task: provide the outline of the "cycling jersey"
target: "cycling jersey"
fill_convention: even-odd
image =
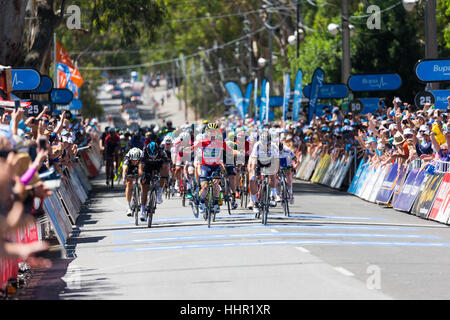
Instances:
[[[117,133],[113,135],[110,134],[106,136],[105,141],[105,147],[106,153],[108,156],[112,156],[120,145],[120,137]]]
[[[138,172],[139,161],[136,165],[133,165],[130,158],[127,154],[124,158],[123,162],[123,166],[124,168],[126,167],[128,168],[127,173],[129,175],[137,174]]]
[[[261,141],[259,141],[254,144],[252,152],[250,158],[258,160],[258,164],[259,163],[265,166],[270,164],[273,158],[274,159],[278,159],[279,157],[279,151],[278,147],[275,143],[271,143],[270,148],[264,148],[262,145]]]
[[[156,157],[150,157],[146,151],[143,152],[140,161],[144,166],[142,170],[146,173],[150,173],[154,170],[159,170],[164,162],[169,162],[167,156],[166,152],[162,149],[158,148],[157,152]]]
[[[217,140],[211,141],[207,139],[202,139],[194,144],[194,149],[198,149],[201,150],[201,165],[220,165],[223,161],[222,156],[223,158],[223,151],[225,150],[228,152],[233,152],[233,150],[228,147],[225,142],[221,140]]]
[[[293,163],[296,159],[296,157],[295,155],[288,147],[284,146],[281,152],[280,153],[280,167],[283,169],[292,168],[293,164]]]

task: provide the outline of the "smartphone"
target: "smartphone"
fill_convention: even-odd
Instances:
[[[47,150],[47,140],[46,138],[42,138],[42,136],[39,140],[39,149],[42,150]]]
[[[4,111],[4,109],[2,108],[0,108],[0,117],[3,117]]]

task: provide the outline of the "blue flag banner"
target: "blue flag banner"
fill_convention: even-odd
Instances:
[[[53,80],[49,77],[45,75],[44,75],[42,76],[41,77],[41,81],[40,85],[37,89],[32,92],[34,94],[42,94],[49,93],[53,88]]]
[[[391,73],[387,74],[363,74],[350,76],[348,80],[348,86],[351,90],[356,92],[371,91],[394,91],[398,89],[402,84],[402,80],[400,76],[395,73]]]
[[[319,92],[319,99],[340,99],[345,98],[347,97],[349,93],[348,88],[345,84],[323,84],[323,85]],[[309,98],[311,93],[311,84],[309,84],[304,87],[303,91],[305,96]]]
[[[262,123],[264,121],[265,115],[266,97],[266,86],[267,80],[264,78],[262,82],[261,88],[261,92],[259,110],[259,121]]]
[[[245,95],[243,108],[244,112],[244,117],[247,115],[249,104],[250,106],[251,94],[253,86],[253,83],[251,82],[250,81],[247,85]]]
[[[450,96],[450,90],[430,90],[430,92],[434,95],[435,99],[435,108],[437,109],[441,109],[445,110],[447,109],[449,105],[447,99],[448,96]]]
[[[283,121],[286,121],[286,116],[288,109],[290,96],[290,74],[288,73],[286,73],[285,78],[285,87],[283,99],[283,110],[282,117]]]
[[[234,82],[226,82],[225,86],[229,93],[233,102],[233,103],[236,107],[243,120],[244,118],[244,101],[240,87]]]
[[[316,110],[315,109],[318,101],[319,95],[320,90],[323,84],[324,78],[324,71],[320,68],[316,68],[313,75],[312,80],[309,110],[309,123],[312,119],[314,113],[315,114]]]
[[[294,121],[298,121],[298,117],[300,110],[302,94],[302,80],[303,76],[302,71],[300,68],[297,73],[294,88],[293,110],[292,119]]]
[[[378,109],[379,105],[380,98],[358,98],[363,104],[363,109],[361,113],[362,114],[366,114],[370,113],[372,114]]]
[[[270,91],[270,83],[268,82],[266,82],[266,95],[265,93],[266,99],[266,104],[264,108],[264,117],[266,124],[269,120],[269,111]]]
[[[423,59],[425,60],[420,60],[416,63],[415,68],[416,77],[423,82],[431,82],[450,81],[450,59],[437,59],[433,60],[429,59]]]

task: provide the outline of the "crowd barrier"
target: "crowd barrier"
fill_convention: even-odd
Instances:
[[[450,217],[450,168],[449,163],[438,161],[432,163],[425,166],[419,164],[421,162],[413,162],[408,165],[400,165],[396,163],[385,165],[372,165],[361,160],[357,171],[348,190],[348,192],[370,202],[391,206],[396,210],[406,212],[425,219],[433,220],[450,225],[449,215]]]
[[[83,204],[87,201],[89,191],[93,189],[88,179],[95,176],[99,172],[101,165],[101,155],[99,151],[94,148],[79,153],[79,160],[70,170],[64,169],[64,175],[60,179],[48,180],[44,180],[45,184],[52,191],[52,195],[43,201],[43,208],[46,214],[46,218],[38,220],[27,228],[19,230],[12,234],[7,235],[7,240],[19,243],[30,243],[42,240],[45,238],[43,234],[45,227],[49,227],[64,250],[64,253],[67,257],[67,240],[77,219]],[[3,288],[9,279],[16,279],[18,271],[19,259],[7,257],[9,258],[0,258],[0,288]]]
[[[354,152],[352,151],[349,155],[345,155],[338,157],[335,160],[330,154],[318,155],[309,155],[309,154],[301,156],[300,163],[295,175],[296,178],[321,184],[332,188],[339,189],[341,188],[350,168],[353,164],[354,160]]]
[[[319,155],[309,154],[300,157],[300,164],[295,174],[296,178],[328,186],[337,189],[342,189],[346,177],[350,175],[351,181],[347,192],[367,201],[392,207],[396,210],[412,214],[422,218],[436,221],[446,224],[450,224],[450,162],[435,161],[424,166],[421,160],[416,160],[406,165],[395,163],[385,165],[366,163],[363,158],[356,167],[355,151],[352,151],[348,157],[342,156],[334,159],[328,154]],[[348,170],[354,165],[354,173]]]

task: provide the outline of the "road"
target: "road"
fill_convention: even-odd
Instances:
[[[450,281],[450,231],[447,226],[369,203],[351,195],[321,186],[299,181],[295,183],[295,202],[291,210],[291,217],[285,217],[280,206],[271,210],[267,227],[256,220],[250,211],[239,208],[230,215],[223,210],[210,230],[203,218],[195,219],[189,207],[182,207],[179,198],[167,200],[157,208],[153,227],[135,226],[133,220],[127,217],[123,186],[117,186],[112,190],[105,187],[103,174],[92,181],[94,188],[88,208],[80,216],[69,243],[75,254],[75,258],[58,261],[50,272],[40,280],[35,297],[57,299],[188,299],[198,300],[225,299],[450,299],[450,292],[447,285]],[[172,103],[167,111],[176,113],[177,103]]]

